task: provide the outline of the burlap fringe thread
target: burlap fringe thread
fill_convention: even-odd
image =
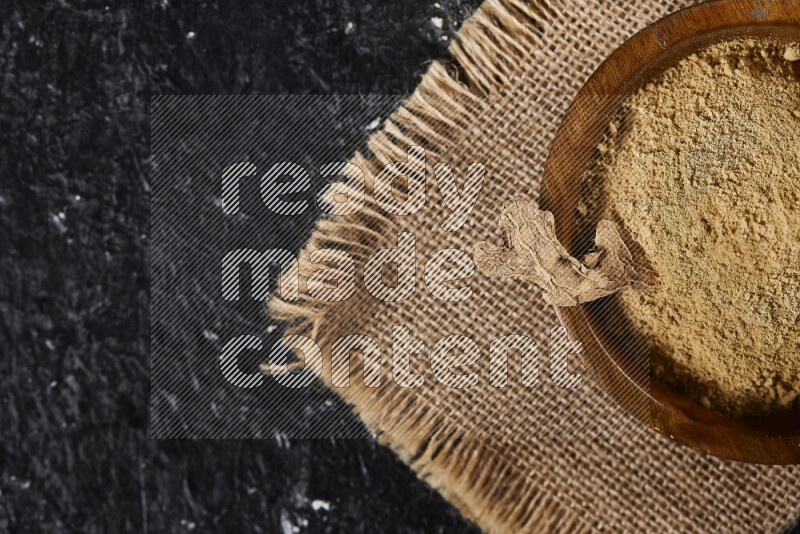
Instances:
[[[369,428],[377,432],[379,442],[387,445],[423,479],[440,492],[468,518],[489,532],[590,532],[590,528],[574,511],[568,510],[516,470],[512,461],[492,448],[491,442],[461,439],[456,430],[444,427],[435,412],[412,395],[400,395],[401,388],[382,389],[380,402],[363,402],[368,390],[356,380],[350,386],[336,391],[345,401],[357,407],[355,411]],[[425,141],[437,145],[446,144],[441,132],[465,126],[460,120],[469,116],[471,107],[487,97],[497,94],[520,72],[520,60],[533,48],[547,46],[540,33],[552,19],[563,17],[565,7],[561,1],[487,0],[462,27],[449,50],[454,63],[433,63],[414,93],[386,122],[383,130],[375,134],[366,144],[372,153],[387,162],[405,159],[407,146]],[[383,213],[368,193],[366,209],[346,220],[321,219],[298,258],[300,273],[309,272],[311,251],[336,245],[345,246],[358,265],[363,265],[370,254],[383,246],[394,246],[383,237],[391,234],[396,224]],[[326,343],[324,326],[329,319],[330,307],[310,297],[304,289],[301,276],[301,297],[296,303],[272,299],[267,308],[272,318],[289,322],[291,334],[307,335],[322,345]],[[372,178],[383,166],[357,152],[352,162],[367,172],[366,192],[372,192]],[[441,114],[440,109],[448,109],[449,115]]]

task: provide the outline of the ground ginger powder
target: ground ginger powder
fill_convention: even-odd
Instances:
[[[735,414],[763,414],[793,409],[800,405],[800,62],[800,47],[752,41],[736,41],[715,45],[690,56],[630,97],[598,150],[598,158],[587,174],[577,212],[583,217],[606,218],[620,223],[640,246],[659,280],[655,290],[621,292],[618,302],[634,327],[650,338],[653,376],[678,386],[706,406]]]

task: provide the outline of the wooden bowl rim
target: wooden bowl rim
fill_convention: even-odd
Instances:
[[[650,401],[650,427],[674,441],[720,458],[750,463],[773,464],[800,464],[800,408],[789,413],[762,417],[735,417],[701,406],[686,395],[654,379],[645,384],[637,382],[630,363],[615,357],[616,347],[610,347],[603,331],[586,314],[585,305],[574,310],[557,308],[557,316],[572,336],[586,345],[588,330],[605,353],[602,357],[610,358],[625,380],[631,380],[635,388],[645,391]],[[632,81],[644,71],[664,62],[669,55],[678,60],[711,43],[695,44],[708,36],[714,42],[735,39],[737,31],[773,32],[783,27],[800,33],[800,15],[785,19],[772,19],[775,9],[784,16],[783,10],[798,9],[790,0],[755,2],[751,0],[711,0],[675,12],[648,26],[623,43],[599,66],[574,98],[553,140],[545,167],[540,199],[543,209],[552,209],[560,184],[554,177],[553,149],[563,137],[576,134],[567,127],[588,122],[572,121],[578,103],[592,96],[590,89],[607,86],[610,71],[633,52],[658,45],[662,50],[645,61],[643,54],[636,58],[636,66],[628,70],[615,88],[617,92],[630,89]],[[703,27],[702,31],[679,38],[673,42],[670,26],[682,20],[694,22]],[[725,18],[709,22],[707,15],[715,12],[719,14],[749,13],[749,20]],[[585,354],[586,363],[591,367],[601,355]],[[603,387],[625,409],[620,395]],[[632,84],[638,87],[653,77],[648,75]],[[558,230],[559,238],[564,242],[560,226]]]

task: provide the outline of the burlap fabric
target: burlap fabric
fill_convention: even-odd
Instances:
[[[439,227],[449,212],[429,172],[427,206],[411,217],[391,217],[377,207],[368,193],[368,207],[357,215],[321,220],[299,260],[302,277],[320,266],[310,266],[308,253],[319,248],[340,247],[354,256],[360,273],[366,258],[378,248],[396,246],[398,231],[413,232],[417,241],[417,289],[411,299],[390,304],[372,298],[360,282],[354,297],[344,303],[321,303],[305,294],[299,303],[271,302],[272,314],[292,321],[291,331],[313,336],[329,359],[331,342],[341,336],[360,333],[380,341],[386,362],[392,340],[392,325],[405,326],[430,349],[443,335],[469,334],[485,350],[492,338],[522,332],[544,347],[557,320],[534,288],[515,280],[490,280],[476,273],[469,281],[473,294],[467,301],[454,304],[435,299],[422,283],[424,262],[438,249],[451,248],[472,252],[475,242],[496,237],[495,220],[503,202],[516,195],[535,198],[549,146],[567,106],[587,77],[618,45],[651,22],[691,3],[685,1],[583,0],[566,3],[513,0],[488,0],[463,26],[451,48],[452,61],[433,64],[413,95],[369,142],[369,155],[357,154],[352,161],[367,173],[367,192],[371,192],[371,180],[387,162],[405,160],[409,144],[425,147],[428,166],[440,161],[450,163],[461,185],[470,162],[485,163],[486,179],[478,203],[466,223],[454,233]],[[588,381],[575,391],[558,391],[551,387],[525,388],[515,376],[512,364],[507,388],[491,387],[484,366],[479,384],[465,391],[437,386],[423,360],[412,358],[411,368],[425,374],[425,386],[412,390],[398,387],[386,366],[381,387],[367,388],[356,371],[348,387],[335,389],[386,445],[486,532],[582,531],[782,531],[800,516],[800,468],[741,465],[714,459],[675,444],[640,426]]]

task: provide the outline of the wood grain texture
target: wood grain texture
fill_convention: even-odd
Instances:
[[[747,37],[790,42],[800,40],[800,3],[796,0],[713,0],[673,14],[651,25],[630,39],[600,66],[575,98],[553,142],[544,174],[540,205],[556,214],[556,234],[568,251],[578,253],[583,241],[578,234],[575,215],[583,172],[592,159],[595,148],[601,140],[610,121],[628,95],[693,52],[716,42]],[[580,307],[558,309],[558,315],[572,336],[582,342],[586,365],[604,390],[632,415],[662,434],[682,444],[721,458],[750,463],[777,464],[800,464],[800,411],[767,417],[734,417],[703,407],[679,391],[649,378],[647,361],[642,359],[643,349],[627,337],[612,336],[606,324],[610,317],[617,320],[603,305],[585,305]]]

